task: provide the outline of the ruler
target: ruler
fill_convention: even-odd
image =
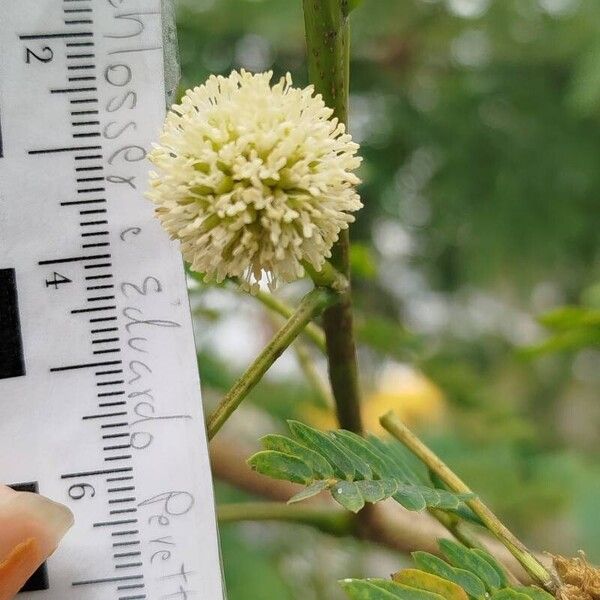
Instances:
[[[149,165],[144,157],[164,118],[163,11],[159,0],[0,0],[0,480],[42,493],[71,507],[76,523],[63,544],[22,594],[24,599],[51,600],[223,599],[223,591],[212,489],[185,278],[179,253],[153,218],[151,204],[143,198]]]

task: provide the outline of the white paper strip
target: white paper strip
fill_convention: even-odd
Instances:
[[[151,204],[143,198],[149,165],[143,157],[163,122],[165,95],[160,1],[151,0],[0,0],[0,121],[2,144],[0,163],[0,271],[5,307],[14,291],[18,296],[18,310],[0,312],[0,343],[4,343],[0,368],[0,480],[9,483],[36,482],[41,493],[71,506],[77,523],[48,565],[49,590],[22,594],[31,600],[170,599],[219,600],[223,595],[214,505],[188,301],[180,256],[153,218]],[[16,332],[22,344],[24,374],[20,374]],[[11,273],[16,281],[16,291],[10,284]]]

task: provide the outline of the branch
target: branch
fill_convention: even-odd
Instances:
[[[321,506],[311,505],[289,505],[278,502],[245,502],[220,505],[217,509],[219,524],[244,521],[278,521],[296,523],[311,526],[331,535],[341,536],[352,534],[355,528],[355,518],[351,513],[326,505]]]
[[[307,325],[314,316],[318,314],[335,299],[335,295],[332,291],[322,288],[315,288],[305,296],[294,313],[284,325],[276,334],[255,360],[229,391],[208,419],[207,423],[208,435],[209,440],[213,438],[230,416],[271,366]]]
[[[326,105],[332,108],[336,117],[347,125],[348,86],[349,82],[349,28],[347,19],[348,9],[347,0],[303,0],[305,24],[309,78],[317,93],[321,94]],[[325,311],[323,319],[326,338],[330,380],[341,427],[359,433],[363,430],[360,412],[360,397],[350,289],[338,295],[338,301]],[[335,268],[349,279],[349,234],[345,229],[333,249],[332,263]]]
[[[414,435],[394,413],[390,411],[380,419],[382,425],[390,434],[401,442],[410,450],[454,492],[460,494],[473,495],[473,497],[463,501],[469,506],[481,520],[490,532],[494,534],[513,555],[535,581],[539,582],[544,588],[551,592],[555,591],[557,583],[551,574],[525,546],[471,490],[443,461]]]

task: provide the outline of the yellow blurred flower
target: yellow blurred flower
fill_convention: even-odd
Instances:
[[[384,368],[378,379],[376,388],[373,392],[366,394],[362,408],[362,412],[365,429],[373,434],[380,434],[385,433],[379,422],[379,417],[391,410],[397,413],[400,417],[409,427],[439,424],[444,418],[446,411],[446,403],[444,395],[440,388],[423,374],[408,366],[395,363]],[[333,429],[337,427],[334,410],[316,409],[312,407],[305,411],[305,416],[310,423],[322,429]]]

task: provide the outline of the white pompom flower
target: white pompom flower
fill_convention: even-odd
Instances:
[[[207,280],[219,282],[230,276],[240,278],[250,290],[254,290],[264,276],[272,289],[280,281],[289,282],[304,276],[303,262],[319,271],[340,234],[354,219],[352,213],[363,206],[354,186],[361,182],[354,173],[362,160],[356,155],[358,146],[311,86],[304,89],[293,88],[290,74],[271,87],[272,72],[256,74],[234,71],[228,77],[212,76],[202,85],[187,92],[179,105],[174,105],[168,114],[159,141],[148,155],[158,171],[151,173],[149,197],[156,206],[156,215],[172,238],[180,241],[183,255],[193,270],[204,274]]]

